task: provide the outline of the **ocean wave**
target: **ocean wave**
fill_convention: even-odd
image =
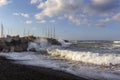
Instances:
[[[52,56],[58,57],[70,60],[83,62],[86,63],[90,63],[100,65],[115,65],[120,64],[120,54],[109,54],[111,53],[107,54],[94,53],[90,52],[82,52],[78,51],[66,50],[55,49],[55,50],[48,51],[48,54]]]
[[[87,51],[82,52],[84,51],[77,51],[77,50],[75,51],[71,49],[65,49],[66,46],[67,48],[70,44],[71,43],[66,43],[62,40],[58,40],[62,45],[60,46],[52,45],[45,39],[38,39],[34,42],[30,42],[28,48],[28,52],[31,48],[35,48],[35,50],[39,52],[39,51],[42,52],[40,51],[44,51],[48,52],[45,54],[48,54],[52,56],[61,58],[74,61],[79,61],[85,63],[89,63],[99,65],[108,65],[106,66],[112,65],[116,65],[120,64],[120,54],[115,54],[113,50],[113,53],[107,53],[101,54],[98,50],[98,54],[97,52]]]

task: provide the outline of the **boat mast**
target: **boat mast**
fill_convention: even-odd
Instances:
[[[4,35],[4,28],[2,23],[1,25],[1,36],[3,39]]]
[[[56,33],[55,28],[54,26],[53,38],[55,39],[56,37]]]

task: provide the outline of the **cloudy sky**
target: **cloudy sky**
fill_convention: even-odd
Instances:
[[[53,31],[54,27],[56,30],[56,34],[57,38],[79,40],[116,40],[120,39],[120,0],[0,0],[0,23],[4,25],[4,34],[12,34],[10,35],[18,34],[22,36],[23,35],[32,34],[41,36],[45,35],[45,34],[48,28],[51,31]]]

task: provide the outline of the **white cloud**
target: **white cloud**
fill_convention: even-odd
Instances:
[[[25,21],[26,24],[30,24],[34,23],[30,20]]]
[[[17,16],[21,16],[27,18],[31,17],[30,16],[29,14],[25,13],[13,13],[13,15]]]
[[[48,0],[45,2],[43,2],[38,5],[39,10],[40,9],[43,9],[43,11],[35,15],[36,19],[40,19],[46,16],[50,17],[60,14],[58,15],[63,14],[67,14],[71,13],[69,14],[76,13],[79,9],[80,11],[81,6],[82,5],[80,5],[82,1],[80,0],[75,0],[77,1],[71,0]]]
[[[115,8],[120,6],[119,4],[119,0],[92,0],[91,2],[92,8],[93,8],[98,11],[107,11]]]
[[[30,4],[31,2],[31,4],[35,4],[39,2],[42,2],[42,0],[31,0]]]
[[[120,22],[120,13],[118,13],[109,18],[104,18],[106,19],[99,20],[99,23],[103,24],[106,23],[104,24],[114,22]]]
[[[118,13],[112,17],[112,20],[120,22],[120,13]]]
[[[46,23],[46,20],[40,20],[39,23],[43,23],[42,24]]]
[[[18,13],[13,13],[13,15],[17,16],[21,15]]]
[[[38,27],[32,27],[32,30],[37,31],[38,29]]]
[[[31,0],[31,4],[34,4],[38,2],[38,0]]]
[[[56,20],[50,20],[51,23],[56,23]]]
[[[58,17],[59,20],[60,17],[65,18],[74,23],[78,25],[82,24],[91,25],[102,25],[114,21],[112,20],[117,21],[119,20],[119,15],[114,15],[120,12],[119,8],[120,8],[119,2],[120,0],[89,0],[91,1],[83,0],[47,0],[43,1],[35,0],[31,0],[33,4],[34,3],[38,3],[37,8],[40,9],[40,12],[35,15],[35,17],[40,23],[44,23],[47,21],[43,21],[46,19],[47,16],[49,18]],[[98,19],[94,19],[91,17],[96,16],[97,16]],[[106,16],[103,18],[101,17]]]
[[[109,5],[114,3],[119,0],[92,0],[93,4],[98,5],[105,5],[103,4],[108,5]]]
[[[8,4],[9,2],[9,0],[0,0],[0,7],[1,7]]]
[[[80,12],[80,10],[82,7],[81,8],[82,2],[82,0],[75,0],[77,1],[71,0],[46,0],[48,1],[39,3],[38,8],[43,10],[42,11],[42,12],[39,13],[35,15],[35,18],[39,20],[45,19],[43,18],[46,17],[51,17],[61,15],[62,16],[63,15],[67,15],[68,17],[65,17],[69,19],[69,16],[69,15],[74,17],[74,15],[78,12]],[[76,19],[74,22],[77,21]]]
[[[26,18],[29,18],[29,14],[23,13],[21,13],[21,17],[22,16]]]
[[[58,20],[63,20],[65,18],[63,17],[58,17]]]

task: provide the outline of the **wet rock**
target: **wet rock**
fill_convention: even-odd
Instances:
[[[5,42],[10,43],[12,41],[12,37],[9,35],[7,35],[6,39],[5,37]]]
[[[64,42],[70,42],[68,40],[64,40]]]
[[[2,52],[8,53],[10,50],[9,48],[4,48],[3,47]]]
[[[24,37],[20,39],[21,41],[21,43],[25,44],[23,43],[27,44],[28,43],[28,39]]]
[[[22,37],[22,38],[18,36],[20,35],[14,36],[12,36],[12,37],[8,35],[7,36],[6,38],[0,38],[0,51],[5,52],[13,51],[12,52],[14,51],[17,52],[27,51],[28,43],[29,41],[27,37]]]
[[[17,46],[14,48],[14,52],[23,52],[23,48],[19,46]]]
[[[37,38],[33,36],[19,37],[19,35],[15,36],[6,35],[8,36],[5,38],[0,38],[0,51],[5,52],[11,52],[9,51],[14,52],[12,51],[16,52],[20,52],[27,51],[29,41],[30,42],[34,42]],[[61,44],[58,40],[51,38],[45,38],[46,42],[48,42],[47,46],[48,45],[50,44],[51,45],[61,45]],[[28,51],[31,51],[36,52],[36,50],[37,49],[33,48]],[[48,53],[46,51],[42,51],[39,53]],[[40,45],[42,48],[42,44],[44,46],[46,46],[41,43]]]
[[[47,54],[48,53],[47,50],[42,50],[38,52],[41,54]]]
[[[33,41],[37,38],[33,36],[29,36],[27,37],[28,41]]]
[[[48,42],[52,45],[61,45],[61,44],[58,40],[50,38],[47,38]]]
[[[28,51],[37,52],[35,48],[30,48],[32,49],[28,49],[30,50]]]
[[[19,41],[20,41],[20,39],[19,35],[11,37],[14,39],[12,40]]]

